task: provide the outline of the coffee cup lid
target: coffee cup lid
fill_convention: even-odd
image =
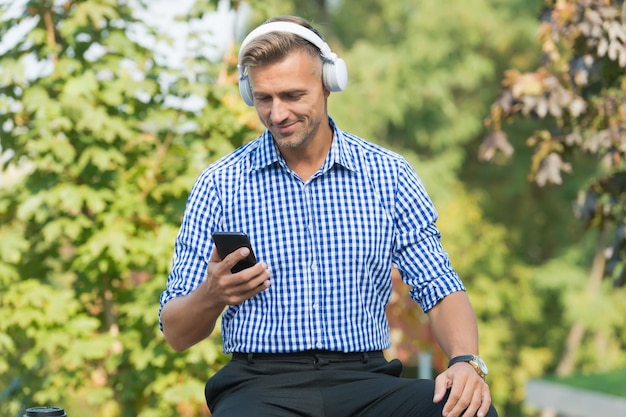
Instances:
[[[36,407],[28,408],[24,417],[68,417],[63,408],[55,407],[43,406],[45,407]]]

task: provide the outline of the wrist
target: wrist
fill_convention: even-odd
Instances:
[[[448,364],[448,368],[457,363],[468,363],[477,372],[480,377],[484,379],[488,374],[488,369],[485,363],[479,355],[461,355],[451,358]]]

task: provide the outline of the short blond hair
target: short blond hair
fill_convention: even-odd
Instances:
[[[286,32],[271,32],[254,39],[247,44],[242,52],[239,65],[245,68],[256,66],[261,66],[268,65],[280,62],[293,52],[300,50],[306,51],[311,57],[319,59],[320,64],[324,61],[317,46],[297,35]],[[264,24],[275,22],[289,22],[298,24],[312,31],[323,40],[321,34],[306,20],[297,16],[279,16],[266,20]],[[320,75],[322,66],[320,66]]]

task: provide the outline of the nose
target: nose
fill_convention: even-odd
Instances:
[[[288,107],[285,102],[279,99],[274,99],[272,102],[270,117],[271,121],[276,124],[281,122],[288,118],[289,110],[288,112]]]

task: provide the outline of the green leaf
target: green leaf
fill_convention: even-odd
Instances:
[[[0,227],[0,236],[3,236],[0,240],[0,261],[8,263],[16,264],[20,262],[23,252],[28,248],[28,241],[24,238],[22,230],[4,225]]]

